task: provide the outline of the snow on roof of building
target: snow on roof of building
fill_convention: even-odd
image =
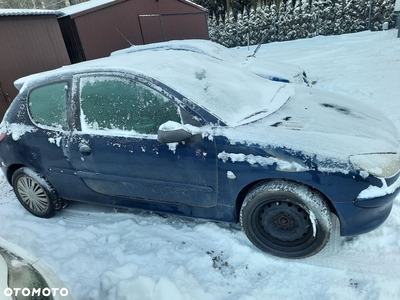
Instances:
[[[74,5],[60,9],[58,10],[60,11],[65,15],[63,16],[68,16],[86,11],[86,10],[90,10],[106,4],[115,4],[122,1],[118,0],[91,0],[86,2],[85,2]],[[177,0],[191,6],[195,7],[200,10],[207,11],[205,8],[188,0]]]
[[[55,10],[33,9],[0,9],[0,16],[22,16],[41,15],[55,15],[59,16],[63,15],[63,13],[59,11]]]
[[[88,10],[106,4],[111,3],[116,1],[114,0],[91,0],[86,2],[85,2],[63,8],[58,11],[60,11],[66,16],[73,15],[73,14]]]

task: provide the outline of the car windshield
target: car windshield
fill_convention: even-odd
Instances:
[[[282,106],[294,92],[293,86],[267,81],[256,75],[232,64],[194,53],[188,52],[184,55],[179,51],[164,51],[161,55],[153,56],[150,51],[131,54],[131,62],[135,61],[134,68],[145,69],[146,74],[170,86],[192,101],[220,119],[227,125],[234,126],[250,122],[272,113]],[[123,59],[122,55],[117,59]]]

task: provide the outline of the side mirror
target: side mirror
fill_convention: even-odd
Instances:
[[[172,121],[168,121],[160,126],[158,130],[158,136],[157,138],[159,142],[164,143],[172,143],[181,142],[186,140],[190,140],[195,137],[199,137],[199,132],[194,132],[191,127],[198,129],[196,127],[188,125],[183,125],[179,123]]]

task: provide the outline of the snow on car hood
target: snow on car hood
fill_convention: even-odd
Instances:
[[[228,129],[223,134],[228,136],[232,143],[239,142],[256,143],[262,146],[282,147],[301,152],[311,157],[315,155],[318,160],[325,161],[348,162],[349,156],[358,154],[400,152],[399,138],[398,131],[385,115],[361,102],[328,92],[296,86],[296,92],[285,105],[271,115],[250,124],[240,126],[233,129]]]

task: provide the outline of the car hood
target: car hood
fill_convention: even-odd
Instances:
[[[349,157],[353,155],[375,153],[399,153],[400,148],[398,131],[393,124],[384,114],[359,101],[335,94],[320,90],[296,86],[295,93],[281,108],[270,115],[252,123],[228,129],[224,133],[232,143],[243,143],[258,144],[263,147],[271,148],[283,148],[299,152],[311,157],[315,157],[320,161],[327,161],[340,163],[349,161]]]

